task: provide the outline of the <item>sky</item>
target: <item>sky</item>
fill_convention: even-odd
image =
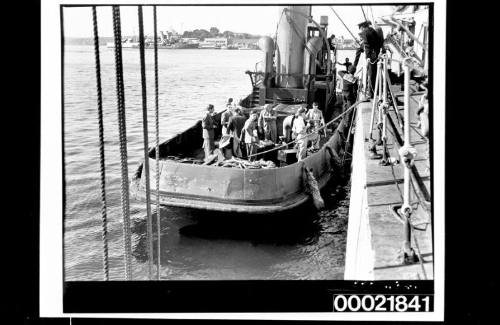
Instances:
[[[158,31],[164,31],[173,29],[181,33],[186,30],[203,29],[208,30],[212,27],[216,27],[222,32],[228,30],[235,32],[274,36],[278,20],[281,12],[279,6],[157,6]],[[92,37],[92,16],[90,7],[65,7],[63,11],[65,37]],[[312,6],[313,19],[318,23],[322,15],[328,16],[328,34],[334,34],[338,37],[352,38],[347,30],[335,15],[330,7],[325,5]],[[350,6],[332,6],[350,30],[357,36],[358,30],[357,24],[364,20],[363,12],[360,5]],[[122,6],[121,10],[122,36],[138,35],[137,6]],[[106,37],[112,37],[112,11],[110,6],[97,7],[99,36]],[[372,20],[372,11],[374,17],[391,14],[393,6],[368,6],[363,6],[367,18]],[[145,35],[153,35],[153,8],[145,5],[143,9]]]

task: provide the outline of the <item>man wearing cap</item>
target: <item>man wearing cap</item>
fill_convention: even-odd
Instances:
[[[264,135],[265,140],[270,140],[274,143],[278,142],[277,141],[277,137],[276,116],[272,109],[271,104],[266,104],[260,114],[258,121],[258,126],[260,130]]]
[[[214,130],[217,126],[215,125],[213,117],[214,111],[214,107],[211,103],[207,107],[205,116],[203,117],[202,122],[203,133],[202,133],[204,141],[203,144],[203,148],[205,152],[205,161],[211,155],[212,155],[215,148],[214,135]]]
[[[229,133],[228,129],[227,128],[229,121],[229,120],[233,113],[232,110],[233,110],[233,106],[232,101],[233,103],[233,98],[229,98],[227,103],[226,104],[226,109],[221,115],[221,121],[222,131],[222,135],[228,135]]]
[[[367,73],[369,93],[369,97],[372,96],[376,78],[377,62],[378,56],[383,45],[383,40],[377,32],[371,26],[371,22],[366,21],[359,24],[358,25],[360,32],[359,34],[362,40],[362,46],[356,50],[356,55],[355,60],[353,66],[356,67],[358,63],[361,52],[364,52],[367,59],[368,59],[367,66]]]

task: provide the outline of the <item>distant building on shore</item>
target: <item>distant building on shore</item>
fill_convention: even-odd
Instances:
[[[217,47],[219,48],[223,46],[226,46],[227,48],[228,43],[228,39],[226,38],[205,38],[204,40],[204,44],[208,45],[212,45],[217,48]]]

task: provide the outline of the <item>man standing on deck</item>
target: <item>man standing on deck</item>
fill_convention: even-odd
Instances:
[[[355,60],[353,65],[356,69],[358,63],[361,52],[365,52],[366,59],[368,59],[367,66],[367,75],[368,93],[368,97],[372,97],[376,79],[377,63],[378,57],[381,50],[383,46],[383,40],[377,31],[370,26],[371,24],[368,20],[357,25],[359,26],[360,32],[359,34],[362,40],[362,44],[356,51],[356,55]]]
[[[242,138],[242,130],[244,126],[246,119],[241,112],[241,110],[238,106],[235,110],[234,115],[230,119],[228,125],[228,129],[232,137],[233,145],[233,155],[240,158],[244,156],[240,146],[240,142]]]
[[[213,119],[214,107],[212,104],[209,104],[206,110],[208,110],[202,120],[203,136],[204,141],[203,143],[203,147],[205,154],[205,160],[207,160],[210,155],[212,155],[215,148],[214,135],[214,130],[216,126]]]
[[[293,139],[292,134],[292,130],[294,123],[295,120],[297,116],[296,114],[292,114],[294,115],[290,115],[285,118],[284,117],[282,128],[283,126],[283,131],[284,141],[287,143],[291,141]]]
[[[258,121],[258,126],[260,130],[264,135],[265,140],[270,140],[274,143],[278,142],[277,141],[277,134],[276,119],[277,119],[275,114],[272,110],[271,104],[266,104],[260,114]]]
[[[292,132],[295,136],[298,150],[297,151],[297,158],[299,162],[307,157],[307,143],[308,141],[306,132],[305,113],[306,112],[305,108],[300,108],[297,112],[297,116],[295,120],[292,128]]]
[[[346,67],[345,70],[345,71],[349,71],[349,67],[353,65],[352,64],[349,60],[349,58],[345,58],[345,62],[343,63],[337,62],[338,65],[342,65]]]
[[[227,128],[229,120],[232,115],[233,104],[232,106],[233,99],[231,98],[229,98],[227,103],[226,104],[226,109],[221,115],[221,121],[222,131],[222,135],[226,135],[230,133],[229,132]]]
[[[350,66],[347,72],[343,71],[339,71],[338,74],[341,79],[342,85],[343,103],[344,103],[343,107],[343,111],[344,111],[354,104],[356,100],[357,88],[357,79],[354,75],[356,67]]]
[[[257,119],[258,117],[257,112],[252,112],[249,119],[245,123],[243,127],[244,141],[246,145],[247,153],[247,157],[256,153],[257,153],[257,143],[259,142],[257,128]],[[249,161],[253,161],[257,158],[255,157],[249,157]]]
[[[318,103],[314,101],[312,109],[309,110],[306,115],[306,120],[311,124],[312,128],[312,134],[310,139],[313,143],[313,149],[320,149],[319,141],[320,143],[320,137],[319,128],[325,126],[325,122],[322,111],[318,107]],[[324,128],[322,132],[326,138],[326,128]]]

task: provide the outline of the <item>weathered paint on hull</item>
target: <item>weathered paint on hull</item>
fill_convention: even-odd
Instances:
[[[170,160],[160,160],[160,201],[162,205],[182,207],[205,210],[244,213],[262,214],[279,212],[298,207],[309,199],[309,194],[305,192],[303,177],[303,168],[312,169],[315,177],[318,181],[320,188],[324,187],[330,178],[334,168],[331,155],[328,147],[338,155],[340,148],[338,131],[324,144],[320,150],[301,161],[288,166],[268,169],[241,169],[178,163]],[[141,173],[140,177],[132,181],[131,192],[136,198],[145,199],[145,173]],[[156,184],[155,159],[150,158],[150,179],[152,200],[156,200],[156,192],[153,185]]]

